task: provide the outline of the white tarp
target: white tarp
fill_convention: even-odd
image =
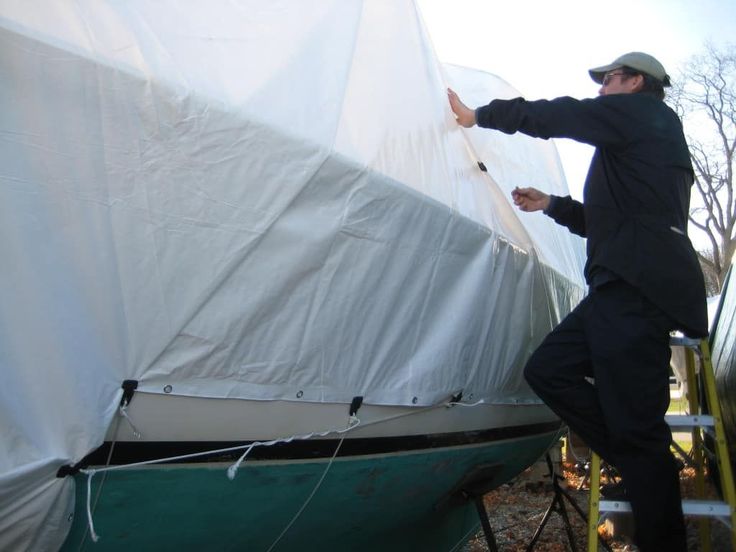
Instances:
[[[1,1],[0,13],[0,256],[3,260],[0,306],[0,549],[55,549],[62,541],[72,502],[73,480],[54,478],[57,467],[77,462],[101,443],[120,398],[122,380],[134,379],[145,392],[268,400],[347,401],[359,394],[373,404],[430,405],[461,389],[490,401],[530,398],[519,369],[534,345],[581,298],[582,243],[539,213],[519,216],[509,201],[509,188],[532,179],[535,186],[564,194],[565,185],[552,143],[458,129],[448,108],[444,88],[451,83],[471,104],[514,92],[495,77],[438,65],[414,3],[394,0],[151,2],[147,0]],[[479,158],[488,166],[488,175],[478,169]]]

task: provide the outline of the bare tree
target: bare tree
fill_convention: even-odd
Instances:
[[[736,249],[736,199],[734,195],[734,152],[736,148],[736,46],[730,45],[722,51],[710,44],[705,46],[705,53],[693,57],[685,66],[672,88],[668,101],[683,119],[695,175],[694,196],[690,214],[690,222],[707,236],[710,247],[698,253],[707,280],[715,284],[708,292],[719,293]]]

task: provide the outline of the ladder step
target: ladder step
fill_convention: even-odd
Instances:
[[[683,500],[683,512],[685,515],[698,516],[727,517],[731,516],[731,511],[730,507],[727,503],[719,501],[695,500]],[[599,503],[599,512],[631,512],[630,502],[624,501],[602,500]]]
[[[689,347],[694,349],[698,349],[700,347],[701,341],[700,339],[685,337],[687,336],[670,336],[670,346],[678,346]]]
[[[682,512],[688,516],[711,517],[723,522],[730,528],[733,551],[736,552],[736,495],[734,489],[734,479],[723,429],[716,386],[708,341],[679,336],[670,338],[670,345],[685,347],[687,379],[698,392],[688,398],[692,412],[710,411],[716,415],[680,415],[664,416],[670,428],[694,428],[693,437],[712,436],[714,441],[712,449],[700,446],[693,448],[692,455],[685,454],[676,442],[672,443],[701,479],[704,475],[705,462],[708,457],[720,467],[721,486],[724,490],[724,500],[704,500],[704,489],[698,489],[698,495],[701,499],[687,499],[682,501]],[[588,528],[588,552],[598,551],[599,537],[597,530],[602,513],[631,512],[630,502],[623,500],[611,500],[613,495],[603,499],[600,492],[601,459],[593,452],[591,458]],[[709,524],[703,524],[700,528],[701,549],[709,549]]]
[[[715,427],[715,421],[713,416],[707,415],[690,416],[686,415],[665,415],[665,421],[672,427],[680,428],[685,427]]]

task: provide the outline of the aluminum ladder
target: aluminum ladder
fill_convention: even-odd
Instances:
[[[708,341],[683,337],[671,337],[671,346],[685,347],[686,359],[687,394],[690,416],[665,416],[666,420],[672,428],[690,428],[692,432],[692,464],[695,468],[695,488],[698,498],[693,500],[683,500],[683,513],[687,516],[700,516],[698,528],[701,552],[711,552],[711,546],[709,518],[719,518],[729,526],[731,536],[732,550],[736,552],[736,494],[731,466],[716,388]],[[598,528],[600,513],[609,512],[631,512],[630,504],[625,501],[600,499],[600,476],[601,462],[598,454],[592,453],[590,468],[590,490],[587,543],[589,552],[596,552],[598,548]],[[704,446],[706,435],[713,440],[715,459],[720,478],[722,501],[705,500],[705,457],[707,452]],[[696,372],[695,356],[699,357],[700,371]]]

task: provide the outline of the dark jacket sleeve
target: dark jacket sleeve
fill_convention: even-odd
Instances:
[[[510,134],[520,132],[536,138],[568,138],[596,146],[603,146],[621,143],[626,134],[626,125],[631,123],[631,114],[621,104],[620,98],[613,96],[599,96],[598,98],[579,100],[569,97],[563,97],[552,100],[528,101],[520,97],[510,100],[494,100],[489,104],[476,109],[476,118],[478,126],[494,129]]]
[[[550,195],[550,203],[544,213],[549,216],[557,223],[566,227],[573,233],[586,238],[586,231],[583,204],[573,199],[569,196],[562,197]]]

